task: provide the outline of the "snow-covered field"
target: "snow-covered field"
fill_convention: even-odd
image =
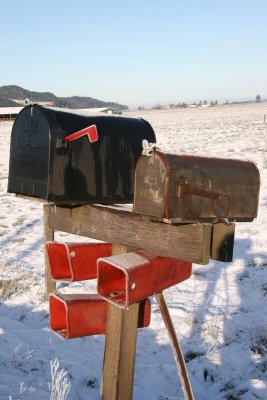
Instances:
[[[167,290],[165,295],[185,356],[196,400],[242,400],[267,399],[267,158],[267,126],[262,122],[267,109],[267,104],[255,104],[178,110],[128,112],[129,115],[141,116],[149,121],[155,130],[159,147],[170,152],[206,155],[253,160],[261,171],[261,188],[258,218],[252,223],[239,223],[236,227],[234,261],[227,264],[212,261],[208,266],[194,265],[192,277],[188,281]],[[20,199],[6,193],[9,155],[9,142],[12,122],[0,122],[0,131],[0,314],[0,400],[50,400],[51,363],[58,359],[61,368],[67,371],[66,377],[71,386],[67,400],[99,400],[103,359],[104,337],[99,336],[63,341],[48,329],[48,304],[43,298],[44,278],[42,204]],[[134,393],[134,400],[175,400],[183,398],[182,392],[167,333],[153,298],[152,322],[149,328],[139,331],[138,336]],[[95,291],[94,281],[67,286],[61,285],[63,291]],[[56,240],[70,240],[70,236],[63,233],[56,233]]]

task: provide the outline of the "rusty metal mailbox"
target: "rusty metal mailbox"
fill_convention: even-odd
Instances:
[[[260,181],[259,171],[253,162],[228,159],[211,158],[195,156],[166,154],[156,150],[148,156],[142,155],[136,164],[134,199],[134,212],[149,215],[163,219],[168,219],[172,222],[209,222],[214,223],[224,221],[252,221],[257,215]]]
[[[47,200],[60,204],[75,204],[100,203],[106,204],[132,202],[133,198],[134,178],[134,170],[136,163],[142,152],[142,140],[155,141],[154,131],[148,122],[142,119],[114,116],[84,116],[66,112],[58,111],[36,105],[29,105],[22,110],[15,121],[11,135],[10,158],[8,186],[8,192]]]

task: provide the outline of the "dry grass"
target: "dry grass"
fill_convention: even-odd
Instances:
[[[0,297],[4,298],[9,297],[14,294],[22,293],[25,292],[31,287],[37,283],[37,279],[34,277],[30,277],[26,274],[22,274],[10,279],[4,279],[0,280]]]

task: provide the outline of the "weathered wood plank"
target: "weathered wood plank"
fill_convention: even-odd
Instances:
[[[165,256],[172,257],[201,264],[205,264],[209,263],[211,242],[211,225],[193,224],[171,225],[158,222],[152,221],[150,217],[138,215],[130,211],[121,209],[116,209],[106,206],[87,205],[82,207],[73,208],[55,207],[57,206],[50,207],[49,218],[49,226],[53,229],[75,234],[113,243],[115,242],[124,246],[131,247],[136,249],[150,251],[160,256]]]
[[[54,293],[56,290],[56,282],[52,279],[49,266],[48,259],[46,254],[45,247],[44,248],[45,270],[45,291],[44,296],[47,300],[48,298],[50,293]],[[53,241],[54,239],[54,231],[49,225],[49,211],[50,207],[49,204],[44,204],[43,207],[43,214],[44,236],[44,247],[47,240],[48,241]]]
[[[139,304],[135,304],[124,310],[109,303],[106,329],[104,362],[102,388],[102,400],[132,400],[134,373],[137,331],[139,308]],[[118,245],[113,245],[113,255],[126,253],[128,248]]]

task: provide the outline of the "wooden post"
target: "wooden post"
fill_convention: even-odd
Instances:
[[[103,373],[102,390],[102,400],[132,400],[136,347],[137,331],[139,308],[139,304],[133,304],[127,309],[123,310],[109,303],[106,330],[106,336]],[[127,247],[119,245],[113,245],[113,255],[118,254],[122,254],[130,250]]]
[[[231,262],[233,257],[234,240],[235,230],[235,224],[233,223],[225,224],[227,223],[218,223],[213,225],[211,252],[211,259],[216,260],[223,262]]]
[[[155,295],[160,311],[169,334],[170,340],[172,346],[176,364],[179,373],[185,400],[194,400],[193,394],[184,359],[180,345],[178,341],[172,321],[162,292]]]
[[[45,248],[44,249],[45,271],[45,290],[44,295],[45,299],[48,299],[50,293],[52,293],[56,291],[56,282],[52,280],[52,278],[50,272],[48,261],[46,253]],[[43,213],[44,235],[44,247],[46,242],[47,241],[53,241],[54,239],[54,231],[49,225],[49,208],[52,206],[48,204],[44,204],[43,207]]]

